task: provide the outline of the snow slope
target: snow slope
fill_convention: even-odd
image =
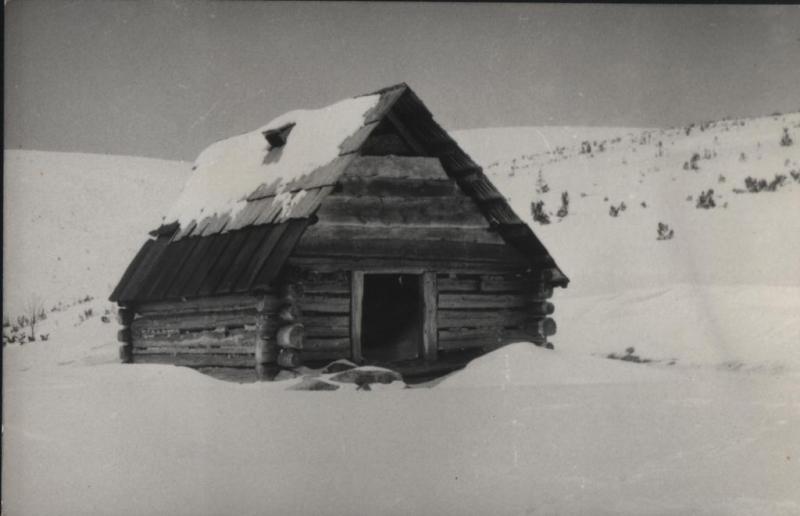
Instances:
[[[242,385],[217,380],[181,367],[117,364],[114,322],[104,322],[108,287],[83,272],[88,257],[99,256],[121,269],[177,193],[187,169],[175,165],[180,181],[144,171],[142,181],[159,186],[152,196],[145,186],[110,187],[123,179],[96,171],[77,187],[69,181],[17,178],[18,199],[10,214],[63,255],[73,282],[50,281],[40,273],[15,279],[23,292],[36,290],[69,306],[50,313],[37,330],[50,340],[4,346],[3,512],[7,514],[193,514],[471,514],[800,515],[800,357],[800,273],[798,269],[798,184],[790,182],[776,192],[734,194],[748,175],[766,179],[798,168],[800,143],[784,148],[777,143],[784,125],[800,141],[798,114],[683,130],[542,129],[548,139],[528,144],[529,129],[472,131],[458,136],[527,220],[532,200],[543,200],[553,222],[533,226],[573,282],[567,290],[557,290],[555,352],[519,343],[496,350],[427,388],[321,392],[290,391],[299,379]],[[90,221],[120,205],[130,219],[102,223],[130,231],[112,231],[90,223],[54,230],[62,220]],[[25,251],[37,271],[49,271],[50,261],[37,262],[23,231],[5,242]],[[698,192],[714,187],[716,209],[695,209]],[[673,240],[656,241],[656,222],[667,222],[676,231]],[[604,359],[607,354],[625,355],[627,346],[650,364]],[[604,152],[580,154],[580,142],[586,140],[606,142]],[[556,214],[562,190],[570,192],[569,214],[561,220]],[[711,158],[700,160],[698,170],[683,170],[683,162],[707,149]],[[624,201],[628,209],[611,218],[608,207]],[[65,200],[34,207],[36,198],[56,199],[65,191]],[[73,295],[94,294],[91,302],[70,304]],[[536,192],[539,169],[550,191]],[[74,170],[100,159],[83,155]],[[469,136],[484,147],[478,153],[469,148]],[[119,272],[106,264],[111,284]],[[487,145],[496,136],[509,147]],[[63,158],[44,155],[39,160],[61,162]]]
[[[642,358],[714,367],[763,369],[767,371],[800,370],[800,159],[800,113],[743,120],[730,120],[672,129],[588,129],[542,130],[547,146],[535,139],[525,146],[519,142],[539,132],[534,127],[514,131],[523,138],[510,138],[510,151],[507,132],[494,129],[455,132],[456,139],[481,162],[495,185],[509,198],[512,206],[534,229],[572,282],[566,290],[556,290],[555,303],[559,330],[553,341],[567,349],[603,356],[633,347]],[[777,173],[786,176],[785,185],[772,192],[734,193],[745,188],[745,177],[772,180]],[[551,221],[545,225],[532,221],[531,202],[542,201]],[[712,188],[716,208],[699,210],[696,205],[699,194]],[[668,224],[675,234],[671,240],[657,241],[658,222]],[[569,194],[569,211],[564,218],[557,215],[563,191]],[[793,146],[780,145],[784,127],[794,139]],[[695,153],[700,157],[695,170],[683,168]],[[623,201],[627,207],[615,217],[609,215],[610,206],[619,207]],[[591,146],[592,153],[581,153],[584,140]]]
[[[4,312],[14,316],[32,294],[42,297],[48,308],[59,301],[68,302],[84,296],[106,297],[149,232],[159,225],[161,217],[178,194],[189,173],[190,165],[186,163],[131,157],[19,150],[11,150],[4,153],[4,215],[3,290]]]

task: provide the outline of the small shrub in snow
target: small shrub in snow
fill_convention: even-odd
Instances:
[[[746,191],[750,193],[758,193],[764,191],[769,191],[773,192],[785,185],[787,177],[783,174],[776,174],[772,181],[768,181],[765,179],[757,179],[750,176],[744,179]],[[738,193],[742,190],[734,190]]]
[[[550,220],[549,215],[545,212],[544,207],[544,201],[539,201],[531,202],[531,209],[533,220],[542,224],[549,224]]]
[[[559,208],[556,215],[560,218],[564,218],[568,215],[569,207],[569,196],[567,191],[563,191],[561,196],[562,204]]]
[[[708,209],[715,208],[716,206],[714,199],[714,189],[709,189],[709,190],[701,192],[697,200],[696,206],[697,208]]]
[[[745,153],[743,152],[741,152],[739,156],[739,161],[741,162],[745,162],[747,161],[747,157]]]
[[[101,316],[101,322],[104,323],[110,323],[111,321],[110,317],[106,315],[102,315],[104,316]]]
[[[787,147],[792,145],[793,141],[788,131],[788,128],[784,127],[783,130],[783,134],[780,141],[780,145],[783,146]]]
[[[700,159],[700,154],[694,153],[688,162],[684,162],[683,167],[684,170],[694,170],[696,171],[700,169],[698,163]]]
[[[550,189],[548,185],[544,179],[541,170],[538,170],[538,176],[536,186],[536,192],[540,194],[547,193]]]
[[[613,205],[609,207],[609,215],[613,217],[617,217],[621,212],[625,211],[627,207],[626,206],[624,202],[621,202],[619,206],[615,206]]]
[[[647,208],[647,203],[644,201],[643,200],[640,204],[642,208]]]
[[[800,171],[792,170],[791,172],[790,170],[790,175],[796,182],[800,183]]]
[[[627,347],[624,355],[618,355],[614,353],[607,354],[607,358],[638,363],[649,363],[653,361],[649,359],[643,359],[635,354],[635,348],[631,347]]]
[[[591,142],[587,141],[583,141],[581,144],[581,148],[580,153],[583,154],[591,154],[592,150]]]
[[[671,240],[674,236],[674,230],[667,224],[659,222],[657,230],[657,240]]]
[[[47,334],[40,334],[40,340],[43,341],[48,341],[49,339],[49,333]]]
[[[718,178],[718,183],[725,183],[726,181],[726,177],[724,175],[720,174]]]

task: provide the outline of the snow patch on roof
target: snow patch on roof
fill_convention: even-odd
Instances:
[[[378,103],[380,94],[347,99],[321,109],[292,111],[278,117],[257,130],[214,143],[202,152],[196,160],[192,173],[179,198],[163,219],[166,224],[177,220],[183,228],[192,221],[215,215],[236,215],[246,204],[246,198],[262,184],[277,183],[277,194],[282,194],[286,185],[309,174],[339,156],[341,143],[363,126],[365,114]],[[295,123],[284,146],[271,150],[263,132]],[[285,200],[295,203],[300,199],[287,195]]]

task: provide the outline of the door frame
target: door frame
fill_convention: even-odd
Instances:
[[[438,290],[436,272],[417,269],[396,268],[398,269],[365,270],[351,271],[350,335],[353,360],[359,363],[363,363],[362,334],[364,287],[364,279],[367,274],[413,274],[418,276],[420,284],[420,306],[422,313],[422,348],[421,353],[424,361],[436,361],[438,354],[437,313]]]

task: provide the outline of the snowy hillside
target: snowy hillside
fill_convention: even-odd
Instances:
[[[800,369],[800,199],[800,113],[745,120],[730,120],[670,129],[556,129],[474,130],[454,133],[456,138],[480,161],[496,186],[506,194],[517,213],[531,225],[572,281],[568,289],[556,291],[557,345],[591,354],[624,356],[626,347],[634,347],[638,356],[663,362],[770,370]],[[549,224],[533,221],[531,204],[539,202]],[[749,189],[757,190],[759,179],[768,187],[756,194],[748,191],[748,177],[757,180]],[[659,240],[659,223],[666,225],[673,236]],[[560,216],[565,191],[568,197],[567,211]],[[781,145],[785,128],[792,145]],[[706,200],[708,208],[697,207],[702,194]]]
[[[149,232],[158,225],[161,217],[181,190],[190,170],[190,164],[143,158],[52,152],[12,150],[4,153],[4,312],[14,316],[31,295],[40,296],[48,308],[60,301],[66,303],[87,295],[105,298]]]
[[[33,292],[62,305],[36,326],[37,341],[4,345],[3,512],[11,515],[178,514],[622,514],[790,515],[800,513],[800,264],[800,182],[800,114],[665,130],[597,128],[520,128],[475,130],[455,134],[525,219],[531,222],[531,204],[540,201],[550,224],[531,223],[572,282],[554,296],[558,327],[554,352],[517,342],[475,360],[463,370],[419,388],[405,389],[401,381],[373,391],[296,392],[300,378],[250,384],[223,382],[182,367],[119,364],[109,290],[145,236],[179,192],[189,165],[132,158],[21,152],[6,153],[5,297],[16,302]],[[566,216],[559,216],[563,192],[569,192]],[[784,126],[795,143],[780,145]],[[74,302],[88,293],[95,299]]]

